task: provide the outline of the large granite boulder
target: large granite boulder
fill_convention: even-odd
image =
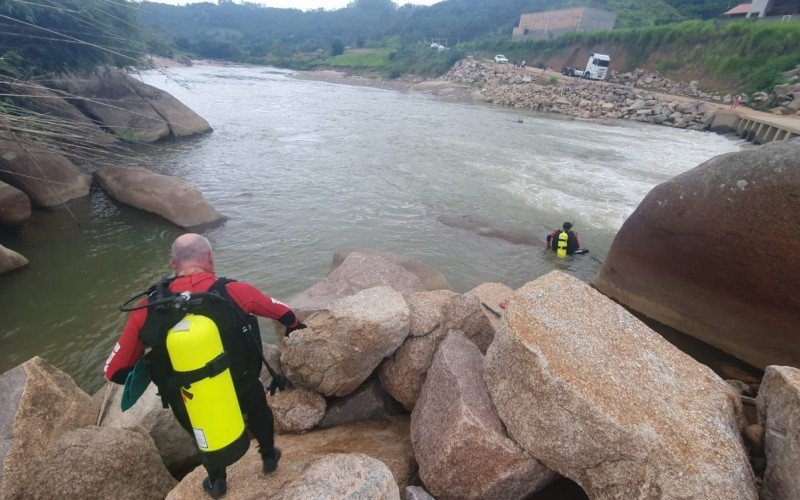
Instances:
[[[96,171],[94,176],[99,185],[115,199],[121,202],[161,216],[181,227],[195,227],[222,221],[224,217],[212,206],[208,203],[199,191],[181,179],[156,173],[144,168],[109,167]]]
[[[25,266],[29,262],[25,257],[20,254],[1,245],[0,246],[0,274]]]
[[[518,289],[510,301],[504,321],[485,358],[485,379],[494,404],[511,438],[551,469],[577,482],[591,498],[694,497],[717,498],[757,498],[754,480],[740,433],[745,424],[740,399],[733,389],[710,370],[677,349],[620,306],[575,278],[555,271]]]
[[[100,427],[117,428],[139,427],[147,431],[154,441],[163,462],[168,469],[176,473],[184,472],[189,468],[200,464],[201,458],[192,436],[181,427],[170,409],[164,409],[155,385],[151,384],[133,407],[124,412],[121,409],[122,387],[115,384],[110,387],[112,391],[100,423]]]
[[[178,139],[212,132],[212,128],[207,121],[170,94],[134,78],[126,77],[126,82],[134,92],[143,98],[162,118],[166,120],[170,130],[170,136],[174,139]]]
[[[434,290],[447,290],[451,289],[451,285],[443,274],[434,268],[420,261],[387,252],[373,250],[361,249],[359,250],[340,250],[335,252],[333,256],[330,270],[331,272],[341,265],[350,254],[356,252],[361,254],[374,256],[401,267],[415,275],[421,282],[425,290],[429,291]]]
[[[293,388],[278,392],[274,395],[267,395],[267,401],[273,413],[276,433],[298,433],[307,431],[314,427],[325,415],[326,407],[326,402],[324,397],[317,393],[303,388]]]
[[[318,422],[318,427],[328,427],[341,425],[346,423],[370,420],[388,420],[393,416],[403,413],[403,407],[387,393],[376,378],[370,378],[349,395],[341,397],[332,397],[327,399],[327,407],[324,417]]]
[[[144,430],[137,428],[128,429],[104,428],[93,426],[68,432],[55,443],[35,473],[23,496],[33,498],[79,498],[162,499],[178,483],[169,473],[162,462],[153,440]]]
[[[75,106],[65,100],[63,92],[55,91],[46,87],[29,82],[22,83],[6,82],[0,82],[0,88],[8,93],[15,94],[14,100],[21,107],[33,112],[42,114],[58,120],[63,120],[64,126],[69,128],[69,132],[74,132],[85,140],[102,144],[113,144],[118,140],[112,135],[103,131],[95,122],[85,115]],[[70,141],[66,137],[64,141]]]
[[[284,500],[332,498],[357,498],[381,500],[400,500],[398,485],[394,482],[391,472],[382,462],[363,454],[332,454],[313,459],[296,480],[284,487],[274,498]]]
[[[345,425],[303,434],[286,434],[276,436],[276,446],[280,448],[283,454],[277,471],[265,477],[261,471],[261,459],[255,447],[251,447],[245,456],[228,469],[228,498],[269,498],[281,493],[282,489],[299,478],[311,463],[330,454],[362,454],[384,463],[390,471],[394,481],[403,488],[409,485],[415,473],[415,463],[409,437],[409,424],[407,419],[398,418],[390,422],[364,422]],[[199,467],[183,479],[167,498],[173,500],[203,498],[201,482],[206,476],[205,469]]]
[[[492,329],[492,339],[499,328],[502,321],[502,317],[506,303],[510,299],[514,292],[511,288],[506,285],[497,283],[485,283],[476,287],[463,295],[474,298],[478,300],[481,306],[481,310],[488,321]]]
[[[763,368],[771,364],[800,365],[800,258],[800,196],[800,141],[776,141],[761,148],[721,155],[654,188],[618,231],[605,263],[592,284],[603,293],[646,316],[707,342],[755,366]]]
[[[406,298],[410,313],[409,335],[412,337],[424,337],[430,335],[437,329],[443,329],[447,321],[446,312],[447,306],[454,300],[460,296],[458,293],[448,290],[435,290],[408,294],[407,293]]]
[[[494,409],[483,379],[483,356],[475,345],[459,332],[454,331],[443,341],[437,352],[411,419],[411,437],[415,455],[419,463],[419,474],[428,491],[435,497],[464,498],[526,498],[556,478],[555,474],[509,439]]]
[[[90,397],[78,388],[71,378],[41,358],[36,357],[0,375],[0,461],[2,465],[0,476],[0,498],[17,498],[27,496],[28,486],[34,479],[34,474],[51,451],[55,443],[67,432],[95,423],[98,410]]]
[[[1,181],[0,182],[0,224],[13,227],[18,226],[31,217],[31,203],[27,196],[21,191]]]
[[[409,410],[413,410],[434,355],[441,341],[453,330],[462,331],[484,354],[494,336],[494,328],[489,319],[483,312],[479,299],[474,296],[461,295],[447,290],[430,291],[407,295],[407,300],[411,314],[411,323],[410,335],[396,352],[381,364],[379,374],[381,382],[388,392]]]
[[[288,378],[294,383],[328,396],[343,396],[349,394],[365,381],[382,360],[393,353],[408,335],[409,321],[409,310],[401,293],[384,286],[371,288],[340,300],[326,310],[317,313],[306,320],[307,328],[293,332],[291,336],[283,339],[281,349],[281,365]]]
[[[766,371],[757,398],[759,421],[764,426],[764,449],[766,456],[766,468],[761,490],[762,499],[779,499],[800,498],[800,369],[781,366],[769,366]]]
[[[445,311],[449,304],[461,295],[448,290],[436,290],[409,294],[405,297],[410,311],[410,327],[409,336],[393,355],[385,360],[381,365],[379,371],[380,382],[387,391],[408,410],[412,410],[417,400],[435,352],[442,340],[450,331]]]
[[[412,292],[425,290],[417,276],[398,265],[380,256],[358,252],[354,252],[349,254],[345,260],[331,271],[325,279],[317,283],[303,292],[291,298],[287,302],[302,320],[313,313],[324,309],[340,299],[373,287],[386,286],[400,292]]]
[[[63,204],[70,200],[88,195],[90,186],[90,177],[80,172],[74,164],[62,155],[5,139],[0,139],[0,180],[22,191],[34,206],[46,208]]]
[[[176,99],[165,92],[143,83],[127,75],[113,71],[101,71],[91,77],[80,76],[72,78],[64,78],[51,83],[72,96],[68,99],[85,114],[90,117],[122,139],[131,142],[139,142],[150,143],[169,138],[174,138],[210,132],[208,123]]]
[[[477,296],[460,295],[451,301],[447,305],[444,312],[446,320],[445,328],[452,330],[459,330],[485,354],[494,337],[494,327],[487,316]]]

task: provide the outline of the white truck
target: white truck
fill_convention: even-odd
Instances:
[[[584,70],[573,68],[569,66],[565,66],[562,71],[563,75],[596,80],[603,80],[606,78],[610,64],[610,58],[608,55],[604,54],[593,53],[590,57]]]

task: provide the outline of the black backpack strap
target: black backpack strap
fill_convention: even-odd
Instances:
[[[236,311],[243,323],[248,324],[247,314],[233,299],[227,291],[227,284],[238,280],[221,277],[209,288],[209,292],[213,292],[217,293],[228,302],[231,307]],[[251,338],[247,339],[255,345],[251,346],[258,351],[261,360],[273,379],[278,376],[277,372],[270,366],[263,353],[262,347],[260,339]],[[255,332],[251,328],[249,337],[255,336]]]
[[[175,391],[182,387],[189,388],[193,383],[207,378],[211,378],[220,374],[230,367],[230,360],[226,352],[222,353],[202,367],[194,370],[183,372],[177,372],[168,378],[167,383],[171,391]]]

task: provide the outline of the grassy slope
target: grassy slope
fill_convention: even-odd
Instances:
[[[574,34],[549,42],[484,42],[480,48],[489,52],[502,52],[510,58],[527,60],[531,64],[545,64],[559,70],[574,49],[580,49],[575,64],[582,65],[593,51],[609,53],[612,57],[612,69],[627,71],[639,67],[661,71],[669,77],[677,79],[698,79],[706,87],[726,91],[745,90],[749,91],[766,90],[782,81],[781,73],[800,65],[800,23],[768,23],[756,21],[744,21],[719,25],[714,21],[690,21],[650,28]]]

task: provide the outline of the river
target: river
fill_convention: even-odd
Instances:
[[[389,251],[424,261],[443,272],[457,291],[466,291],[483,282],[496,281],[515,287],[557,268],[588,281],[598,270],[618,229],[652,187],[716,155],[741,149],[742,143],[717,135],[621,121],[612,126],[473,103],[449,102],[428,95],[297,79],[282,71],[267,68],[202,66],[172,69],[170,79],[159,73],[144,74],[144,80],[173,94],[209,121],[216,132],[198,139],[145,147],[131,163],[183,178],[199,189],[229,221],[205,233],[214,245],[218,274],[251,282],[278,298],[287,298],[325,277],[333,251],[343,248],[369,248]],[[38,354],[65,370],[86,390],[93,391],[102,383],[101,368],[122,327],[117,305],[167,272],[169,245],[181,230],[154,216],[116,203],[96,189],[90,197],[69,204],[80,225],[65,210],[39,211],[20,232],[0,232],[1,243],[25,255],[32,262],[26,268],[0,277],[0,373]],[[591,254],[559,260],[539,247],[521,245],[443,224],[442,219],[467,216],[544,239],[548,231],[571,219]]]

